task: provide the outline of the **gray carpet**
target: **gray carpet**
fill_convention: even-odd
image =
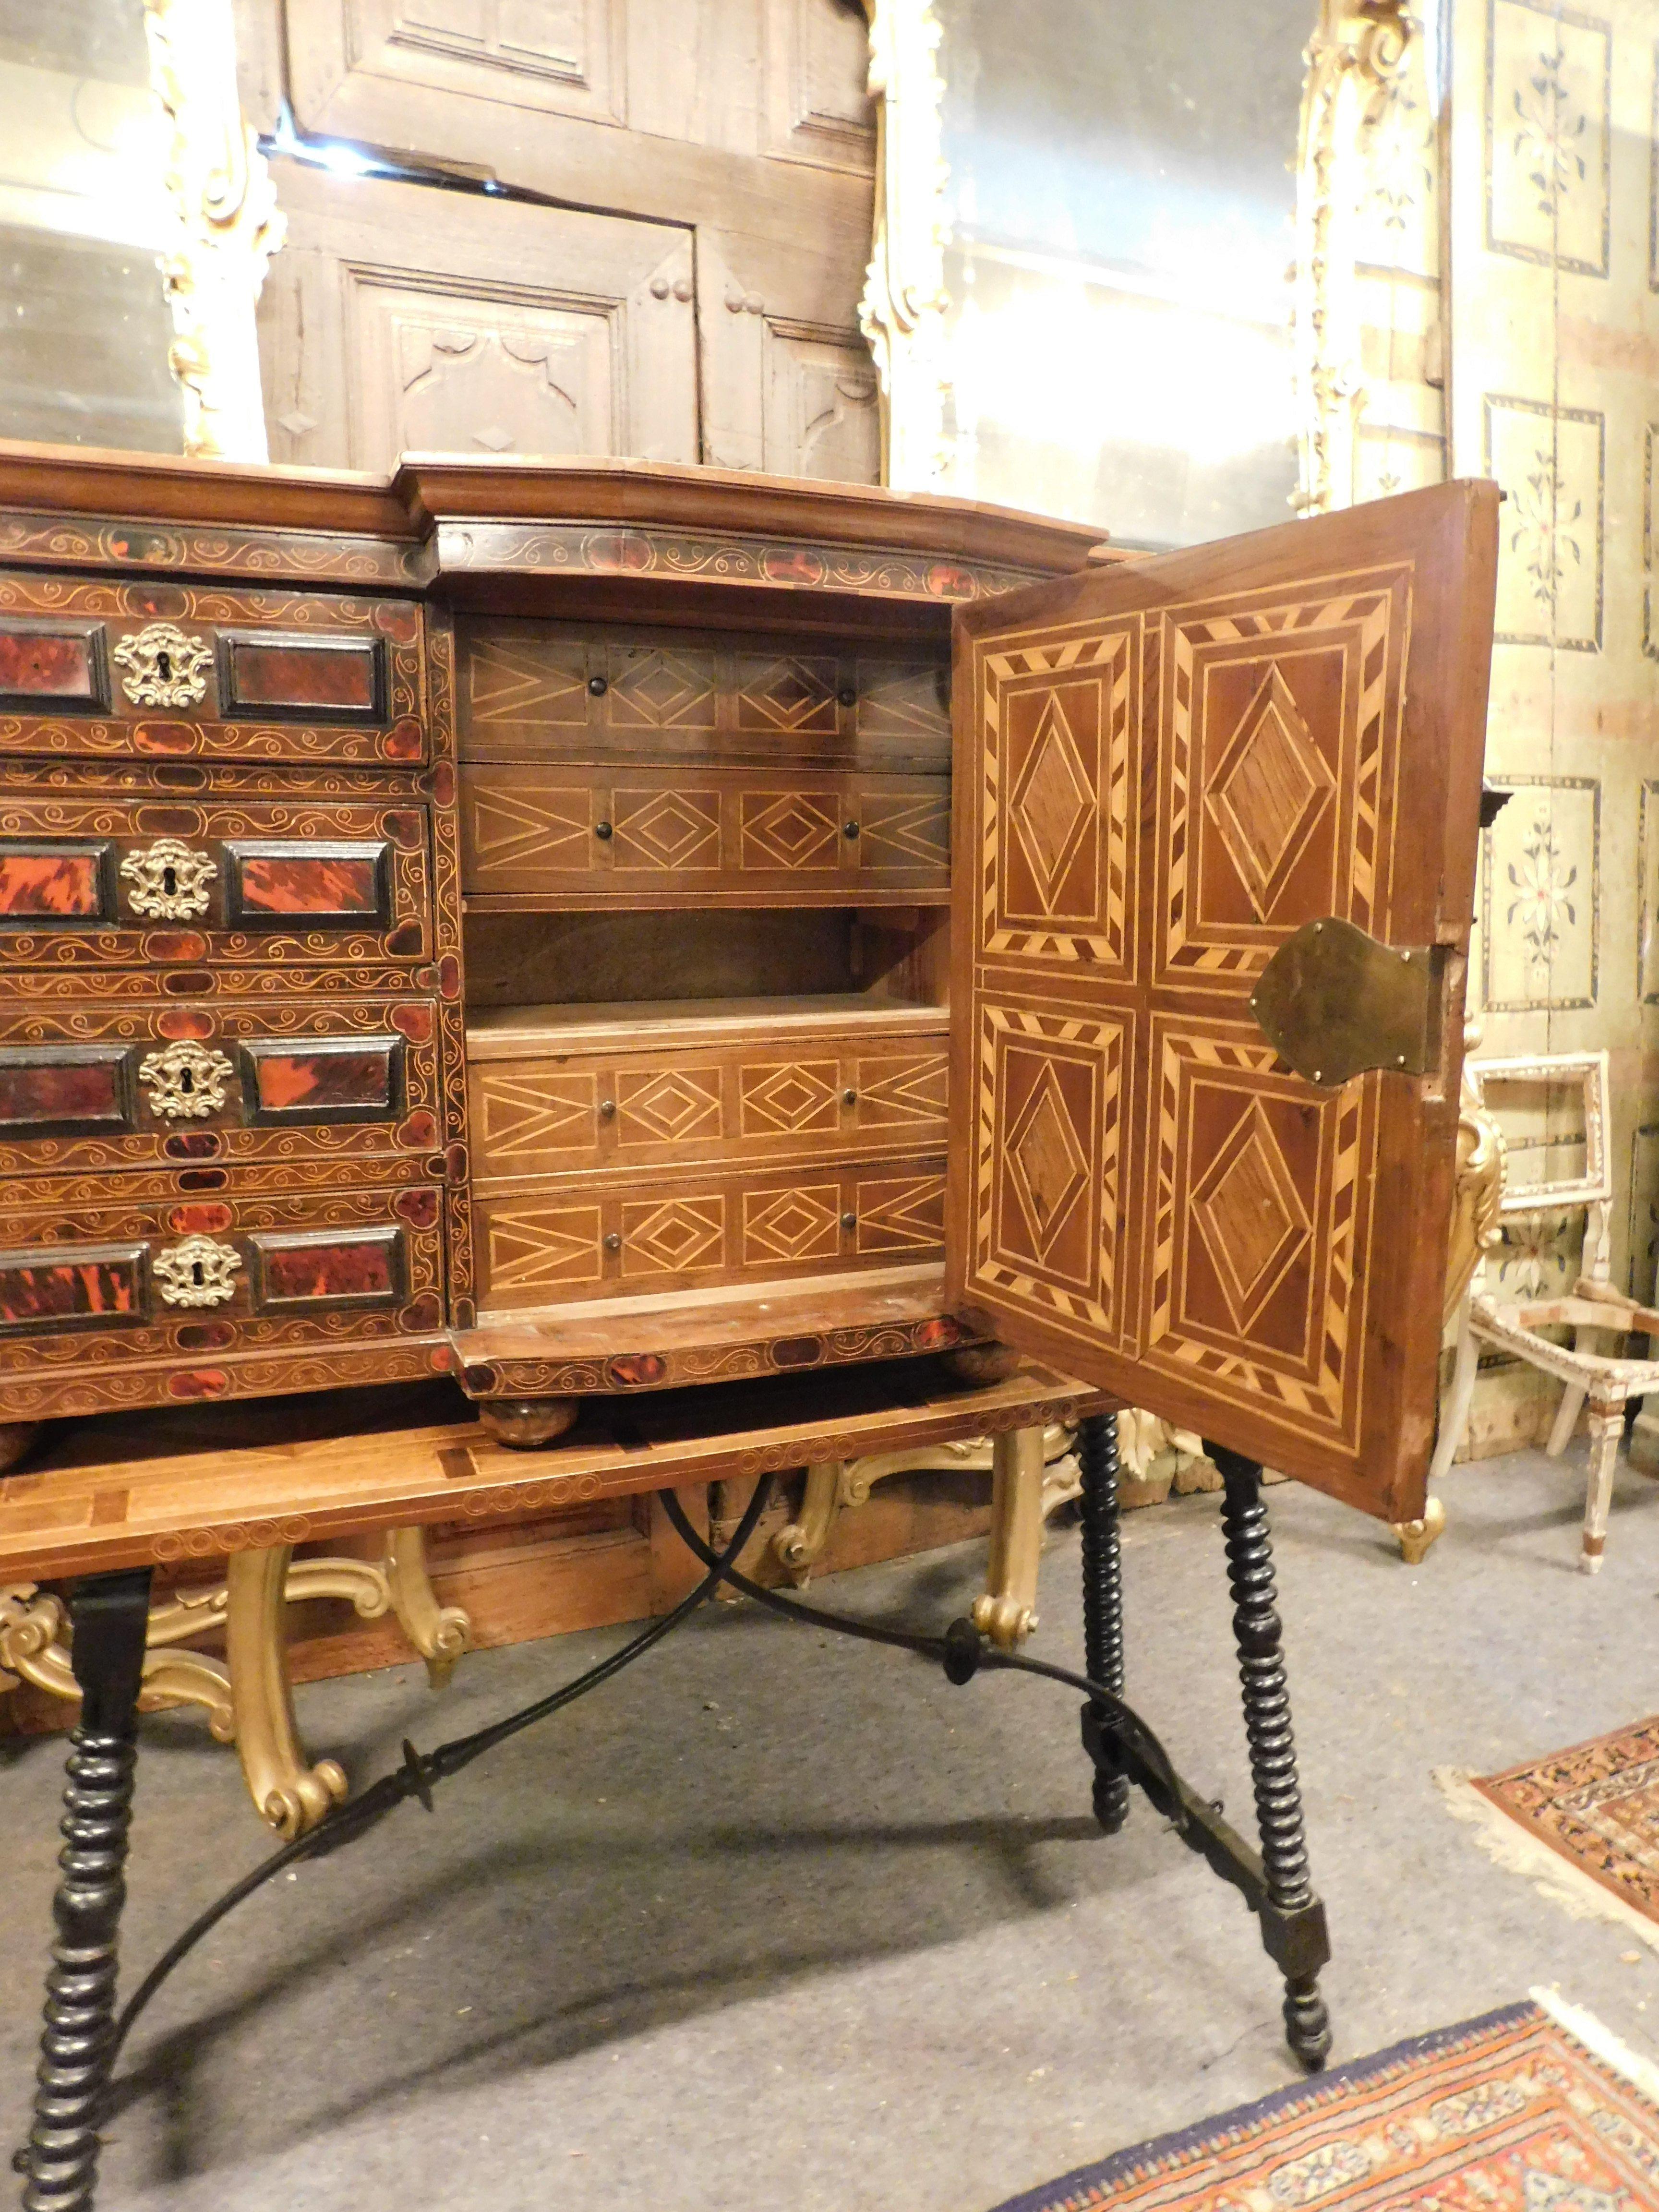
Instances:
[[[1018,2188],[1295,2079],[1281,2040],[1278,1986],[1245,1911],[1138,1801],[1119,1838],[1094,1832],[1072,1693],[1005,1675],[955,1691],[921,1663],[741,1610],[705,1615],[618,1681],[447,1784],[430,1818],[410,1805],[362,1845],[262,1892],[180,1971],[133,2039],[128,2094],[110,2132],[100,2205],[212,2212],[412,2205],[568,2212],[980,2212]],[[1456,1473],[1444,1487],[1451,1528],[1420,1571],[1402,1566],[1384,1529],[1293,1486],[1271,1491],[1313,1857],[1337,1948],[1327,1979],[1340,2060],[1496,2006],[1553,1980],[1648,2055],[1659,2055],[1659,1960],[1615,1927],[1576,1922],[1486,1857],[1443,1808],[1429,1776],[1437,1762],[1487,1771],[1659,1709],[1659,1488],[1621,1468],[1602,1576],[1576,1572],[1583,1466],[1528,1455]],[[1197,1497],[1126,1519],[1131,1692],[1193,1779],[1249,1810],[1215,1499]],[[231,1757],[188,1720],[146,1723],[127,1923],[129,1975],[264,1848]],[[405,1733],[428,1745],[508,1709],[619,1642],[611,1631],[474,1657],[437,1702],[415,1668],[301,1691],[301,1726],[361,1779],[391,1764]],[[5,1925],[0,1932],[0,2123],[13,2142],[24,2121],[53,1860],[61,1743],[4,1747]],[[836,1605],[939,1623],[965,1607],[983,1566],[979,1546],[823,1584]],[[1076,1662],[1080,1647],[1076,1530],[1050,1540],[1036,1651]]]

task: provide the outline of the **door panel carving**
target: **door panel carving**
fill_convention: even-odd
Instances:
[[[1453,485],[996,601],[957,616],[958,756],[981,763],[957,826],[957,878],[979,888],[954,914],[952,1127],[950,1284],[969,1318],[1222,1443],[1285,1468],[1392,1521],[1419,1515],[1434,1416],[1443,1245],[1449,1208],[1464,967],[1470,922],[1495,562],[1496,494],[1486,485]],[[1270,957],[1304,923],[1334,914],[1390,945],[1442,948],[1441,1064],[1427,1076],[1371,1073],[1326,1089],[1281,1063],[1251,1016],[1250,992]]]

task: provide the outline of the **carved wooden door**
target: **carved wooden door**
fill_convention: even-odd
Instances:
[[[1001,1338],[1174,1421],[1392,1520],[1419,1514],[1433,1426],[1496,567],[1496,486],[1456,483],[992,599],[957,614],[949,1286],[956,1306]],[[1251,1000],[1269,960],[1302,926],[1334,915],[1419,961],[1431,980],[1425,1074],[1364,1072],[1336,1086],[1291,1071],[1258,1026]]]

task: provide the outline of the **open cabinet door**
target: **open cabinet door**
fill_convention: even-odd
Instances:
[[[1035,586],[959,611],[955,631],[956,772],[948,1287],[955,1309],[1000,1338],[1188,1428],[1392,1521],[1419,1516],[1433,1433],[1497,559],[1498,487],[1474,481],[1442,486],[1261,533]],[[1263,1033],[1252,1000],[1285,1013],[1287,975],[1298,1074]],[[1388,1066],[1333,1080],[1339,1054],[1364,1061],[1367,1038]],[[1399,1053],[1401,991],[1414,1004],[1420,1051]],[[1303,931],[1333,916],[1352,930]]]

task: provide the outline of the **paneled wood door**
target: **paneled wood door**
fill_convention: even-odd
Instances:
[[[1018,1347],[1393,1521],[1420,1514],[1433,1426],[1493,606],[1498,489],[1462,483],[980,603],[956,616],[957,797],[953,929],[948,1286],[957,1306]],[[1250,995],[1271,956],[1303,923],[1340,915],[1387,946],[1432,948],[1440,975],[1439,1062],[1427,1076],[1370,1073],[1326,1088],[1289,1070],[1253,1018]]]
[[[244,108],[262,130],[273,127],[284,82],[301,131],[481,168],[508,185],[605,213],[583,215],[403,187],[416,226],[392,244],[390,266],[404,272],[435,225],[446,258],[426,297],[433,316],[459,273],[454,327],[480,342],[443,368],[442,386],[519,386],[487,341],[490,312],[507,318],[506,362],[529,368],[595,265],[600,294],[621,301],[668,273],[677,302],[683,276],[650,256],[649,234],[672,226],[695,248],[697,312],[641,309],[647,361],[660,381],[683,368],[681,325],[696,350],[684,390],[701,403],[700,435],[683,456],[723,467],[869,483],[879,473],[878,385],[856,313],[871,247],[875,137],[866,25],[860,0],[235,0]],[[265,375],[274,456],[332,463],[341,452],[316,385],[301,393],[295,357],[327,358],[330,338],[298,318],[331,309],[328,282],[284,287],[299,248],[341,267],[349,298],[358,222],[396,229],[404,220],[378,182],[331,178],[303,186],[297,164],[280,161],[273,172],[292,229],[267,284]],[[681,458],[663,432],[638,430],[649,397],[614,418],[609,447],[538,447]],[[477,424],[470,396],[453,442],[468,453],[477,428],[513,431],[514,418],[498,404]],[[337,218],[318,240],[313,213],[325,203]],[[521,402],[544,425],[551,402]]]
[[[272,264],[259,307],[262,369],[273,459],[388,471],[403,451],[550,456],[628,454],[660,461],[696,461],[699,451],[694,258],[690,228],[532,206],[370,178],[343,177],[289,161],[279,166],[289,241]]]

